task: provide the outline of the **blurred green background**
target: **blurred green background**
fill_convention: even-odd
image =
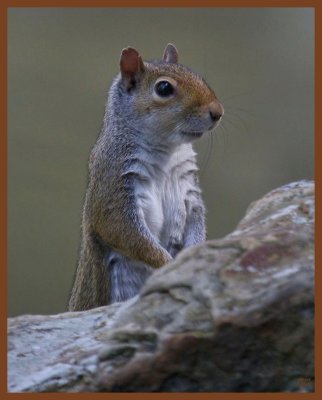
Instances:
[[[210,8],[176,8],[170,9],[148,8],[10,8],[8,14],[8,80],[9,112],[8,152],[9,168],[8,203],[9,312],[10,316],[26,313],[55,313],[64,311],[77,262],[80,239],[81,212],[87,181],[87,158],[100,130],[107,90],[118,69],[120,50],[129,45],[137,48],[145,59],[160,58],[167,43],[174,42],[179,50],[180,61],[204,76],[225,106],[225,118],[214,137],[206,136],[195,146],[199,155],[200,174],[207,210],[208,238],[219,238],[232,231],[251,202],[276,187],[300,179],[312,179],[314,171],[314,10],[310,8]]]

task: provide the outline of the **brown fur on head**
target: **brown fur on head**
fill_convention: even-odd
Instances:
[[[144,62],[136,49],[130,47],[123,49],[120,60],[121,84],[125,91],[127,111],[125,116],[134,128],[151,135],[152,130],[160,138],[180,143],[201,136],[204,131],[212,129],[223,115],[223,107],[216,97],[214,92],[202,78],[186,67],[178,63],[178,52],[174,44],[168,44],[165,49],[162,61]]]

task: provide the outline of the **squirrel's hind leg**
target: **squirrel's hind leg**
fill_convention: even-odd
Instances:
[[[115,251],[111,250],[105,254],[104,261],[104,266],[109,270],[110,282],[110,303],[125,301],[137,295],[146,280],[151,274],[153,272],[153,268],[141,262],[129,259],[129,258]]]

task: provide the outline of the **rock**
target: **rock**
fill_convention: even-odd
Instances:
[[[27,315],[9,319],[8,392],[112,391],[123,392],[181,391],[186,392],[275,392],[279,391],[314,392],[314,326],[314,182],[301,181],[278,188],[252,204],[234,232],[222,239],[209,241],[181,252],[173,262],[157,271],[147,281],[139,295],[129,301],[87,311],[49,316]]]

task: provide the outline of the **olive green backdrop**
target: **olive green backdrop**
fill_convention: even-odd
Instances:
[[[214,137],[206,136],[195,147],[199,154],[201,182],[207,207],[208,238],[218,238],[232,231],[250,203],[275,187],[296,180],[313,178],[314,102],[314,10],[309,8],[247,9],[222,9],[94,8],[90,9],[12,8],[9,12],[8,38],[9,108],[8,152],[9,168],[8,203],[9,315],[28,313],[56,313],[64,310],[77,261],[80,238],[81,211],[87,180],[87,161],[90,149],[97,137],[102,119],[106,94],[112,79],[117,72],[121,49],[129,45],[138,49],[145,59],[159,58],[168,42],[174,42],[179,50],[180,61],[203,75],[225,105],[225,118]]]

